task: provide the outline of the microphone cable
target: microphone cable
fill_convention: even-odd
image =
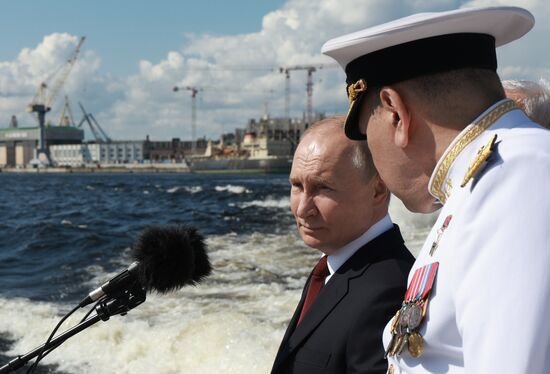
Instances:
[[[102,297],[96,301],[96,302],[93,306],[84,316],[80,321],[79,323],[83,323],[90,315],[96,308],[99,304],[107,298],[107,296],[104,296]]]
[[[196,285],[212,272],[212,268],[208,256],[203,236],[197,232],[196,227],[182,225],[164,228],[152,226],[145,229],[132,249],[132,256],[135,261],[130,267],[93,292],[60,320],[39,352],[35,361],[27,370],[25,374],[33,374],[40,360],[64,342],[66,339],[51,347],[47,348],[62,324],[78,309],[95,301],[94,307],[86,314],[81,322],[87,321],[90,314],[101,303],[120,291],[127,291],[134,287],[134,282],[140,285],[140,294],[130,298],[130,310],[145,301],[145,292],[153,290],[163,294],[187,285]],[[104,293],[96,300],[92,300],[100,293]]]
[[[107,298],[105,296],[97,300],[97,301],[94,305],[84,316],[80,321],[79,324],[80,324],[87,320],[90,315],[95,309],[98,304]],[[64,343],[64,341],[63,341],[61,342],[60,342],[56,345],[51,347],[46,351],[41,356],[40,360],[44,358],[50,353]]]
[[[61,319],[51,333],[46,342],[39,353],[35,361],[29,368],[26,372],[26,374],[30,374],[34,373],[39,362],[45,355],[45,350],[47,345],[48,345],[63,322],[77,310],[79,309],[79,306],[77,306],[74,308]],[[53,348],[46,352],[47,355]],[[54,347],[55,348],[58,346]]]

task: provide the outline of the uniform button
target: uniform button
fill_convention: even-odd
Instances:
[[[389,368],[388,369],[387,374],[394,374],[394,369],[393,364],[390,364]]]

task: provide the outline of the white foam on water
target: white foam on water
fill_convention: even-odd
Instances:
[[[289,197],[285,197],[280,199],[276,199],[268,197],[264,200],[255,200],[248,202],[236,203],[236,205],[241,208],[255,207],[272,208],[277,208],[290,209],[290,201]]]
[[[173,187],[166,190],[167,193],[174,193],[178,191],[178,189],[179,191],[181,187]]]
[[[75,224],[71,221],[66,219],[63,219],[60,223],[61,225],[70,226],[76,226],[77,228],[84,229],[88,228],[88,225],[84,224]]]
[[[175,186],[177,187],[173,187],[166,190],[167,193],[174,193],[181,190],[182,189],[187,192],[193,194],[203,191],[203,188],[200,186]]]
[[[215,186],[215,190],[219,192],[227,191],[235,194],[250,193],[251,191],[244,186],[235,185],[227,184],[229,185],[221,186]]]
[[[166,308],[169,304],[153,297],[147,303],[132,311],[126,316],[116,316],[105,322],[101,321],[70,339],[41,362],[58,364],[60,370],[72,373],[133,373],[137,372],[168,373],[198,372],[211,373],[258,373],[269,372],[277,347],[273,343],[281,338],[283,332],[262,324],[241,313],[228,310],[205,314],[196,312],[178,315],[175,311],[167,318],[156,321],[151,313],[170,313]],[[59,319],[57,305],[46,303],[33,303],[27,300],[9,299],[0,299],[0,314],[12,316],[0,322],[0,330],[9,332],[17,342],[6,354],[12,355],[23,354],[43,343]],[[79,311],[74,318],[70,318],[63,330],[78,323],[85,313]]]
[[[296,235],[269,235],[257,234],[240,236],[229,234],[220,236],[213,236],[207,240],[214,269],[213,274],[197,287],[188,287],[166,295],[149,294],[145,303],[124,316],[116,316],[105,322],[100,322],[72,338],[42,361],[57,364],[61,370],[72,373],[130,373],[137,372],[172,373],[194,372],[215,373],[264,373],[269,372],[284,331],[298,301],[305,278],[318,255],[316,251],[304,247]],[[25,353],[43,343],[61,316],[71,306],[52,303],[32,302],[28,300],[0,298],[0,316],[0,333],[8,332],[16,342],[7,354],[13,355]],[[85,268],[93,279],[90,290],[113,275],[105,273],[101,265]],[[77,323],[84,313],[79,311],[61,330]]]
[[[258,233],[246,235],[227,234],[210,236],[207,241],[214,272],[197,287],[187,287],[166,295],[148,294],[146,302],[124,316],[116,316],[105,322],[100,322],[72,338],[45,358],[43,362],[57,364],[62,371],[73,373],[129,373],[140,372],[163,373],[209,373],[240,374],[269,372],[287,324],[298,302],[307,275],[319,257],[319,252],[304,245],[293,229],[290,233],[282,235]],[[43,343],[61,316],[70,309],[70,305],[0,297],[0,333],[7,333],[16,341],[7,354],[13,355],[26,353]],[[412,215],[404,210],[397,199],[392,199],[391,216],[399,224],[407,244],[412,252],[417,252],[431,226],[432,217]],[[92,278],[85,284],[91,290],[114,275],[106,273],[102,266],[94,265],[84,269]],[[80,321],[85,311],[80,311],[60,330],[64,330]],[[121,263],[122,270],[125,259],[113,259],[115,264]]]
[[[390,201],[389,212],[393,222],[399,225],[403,237],[408,248],[414,256],[417,256],[424,242],[436,220],[439,214],[439,211],[427,214],[415,213],[410,212],[398,198],[393,195]]]
[[[198,193],[202,191],[204,191],[203,190],[202,186],[188,186],[184,187],[185,190],[186,191],[192,194]]]

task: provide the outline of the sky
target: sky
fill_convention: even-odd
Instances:
[[[62,67],[82,36],[87,36],[77,59],[46,118],[54,124],[58,124],[65,94],[68,98],[75,122],[79,123],[82,115],[78,106],[79,101],[91,112],[111,138],[118,140],[140,140],[149,135],[152,140],[168,140],[175,137],[187,140],[191,138],[191,91],[184,89],[174,92],[172,87],[197,87],[199,91],[196,98],[197,136],[216,139],[223,132],[245,127],[248,120],[264,116],[281,117],[285,115],[285,78],[278,68],[300,65],[322,66],[313,75],[313,110],[328,115],[346,113],[347,106],[343,73],[330,58],[320,54],[322,44],[334,37],[415,13],[450,10],[462,7],[512,5],[524,7],[535,15],[536,25],[524,38],[497,49],[501,79],[550,79],[550,22],[550,2],[546,0],[471,0],[467,1],[447,0],[188,0],[93,0],[0,0],[3,17],[0,27],[0,127],[7,127],[12,115],[16,115],[20,126],[36,126],[36,120],[24,110],[33,98],[40,83],[45,81],[52,87],[58,70]],[[290,116],[301,118],[306,110],[306,70],[291,71]]]

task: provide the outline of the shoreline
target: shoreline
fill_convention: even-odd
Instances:
[[[236,169],[232,168],[228,169],[192,170],[184,165],[163,165],[131,165],[95,167],[58,167],[36,168],[22,168],[6,167],[0,168],[0,173],[25,174],[58,173],[103,173],[107,174],[112,173],[183,173],[187,174],[191,173],[198,174],[287,174],[290,172],[285,169],[263,169],[259,168],[253,169]]]
[[[110,165],[99,167],[95,166],[83,167],[53,167],[31,168],[22,168],[6,167],[0,168],[0,173],[160,173],[191,173],[192,171],[184,164],[167,165],[161,164],[137,165],[126,165]]]

